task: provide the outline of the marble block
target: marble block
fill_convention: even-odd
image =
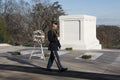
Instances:
[[[98,39],[96,37],[96,17],[87,15],[64,15],[66,16],[61,16],[59,17],[60,25],[60,40],[62,47],[62,49],[69,48],[73,47],[72,48],[72,49],[81,50],[97,49],[101,49],[101,44],[100,44]]]

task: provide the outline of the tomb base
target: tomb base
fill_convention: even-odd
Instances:
[[[100,43],[99,42],[99,41],[96,36],[96,17],[87,15],[67,15],[63,16],[60,16],[59,21],[60,19],[60,40],[62,47],[62,49],[69,48],[71,48],[77,50],[85,50],[96,49],[100,49],[102,48]]]

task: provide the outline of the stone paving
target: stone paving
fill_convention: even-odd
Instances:
[[[9,53],[7,52],[16,51],[22,51],[31,52],[29,51],[33,48],[24,47],[20,46],[22,47],[17,46],[19,47],[0,47],[0,80],[120,80],[120,50],[110,50],[104,49],[106,50],[101,50],[79,51],[60,51],[60,53],[66,52],[68,54],[65,54],[61,55],[61,60],[63,65],[68,68],[68,71],[60,73],[57,69],[56,64],[53,64],[53,71],[49,72],[50,71],[46,71],[46,67],[48,59],[47,57],[45,61],[43,60],[38,59],[40,58],[33,57],[32,60],[29,60],[29,54],[22,55],[18,56],[13,56]],[[78,56],[86,52],[95,53],[103,53],[103,55],[102,55],[95,60],[90,60],[78,59],[74,59]],[[45,48],[44,51],[45,53],[49,53]]]

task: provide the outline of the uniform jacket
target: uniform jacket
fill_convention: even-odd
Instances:
[[[61,45],[54,31],[53,30],[49,30],[48,33],[48,39],[50,43],[49,42],[48,50],[52,51],[57,50],[59,50],[57,49],[61,47]]]

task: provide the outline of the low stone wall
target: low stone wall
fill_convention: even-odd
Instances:
[[[0,47],[1,47],[4,46],[2,47],[7,46],[12,46],[12,45],[5,43],[0,43]]]

